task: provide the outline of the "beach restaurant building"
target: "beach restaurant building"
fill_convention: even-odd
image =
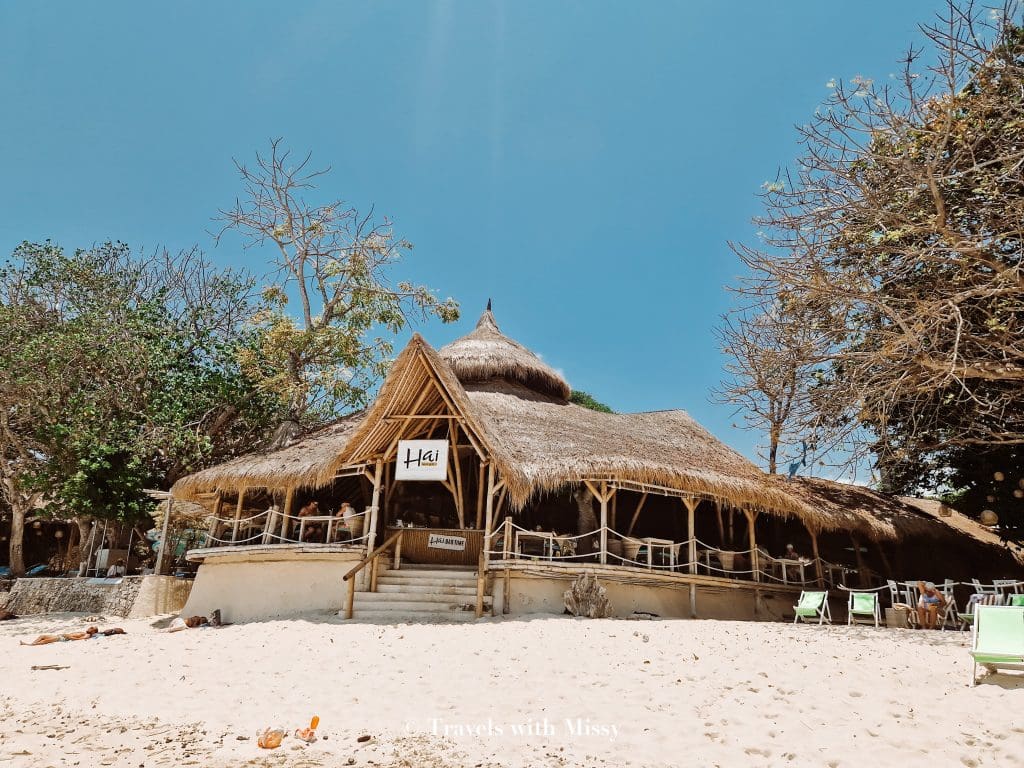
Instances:
[[[436,351],[417,333],[397,358],[372,405],[274,451],[249,454],[183,478],[172,489],[174,498],[204,504],[211,514],[202,545],[186,554],[199,567],[185,613],[207,613],[217,607],[232,621],[332,610],[357,619],[404,615],[468,620],[484,614],[563,613],[563,593],[581,573],[593,573],[607,590],[614,615],[650,614],[665,617],[782,618],[804,586],[869,583],[880,576],[928,577],[939,566],[943,577],[1018,574],[1020,556],[954,529],[906,501],[827,481],[770,477],[679,410],[626,414],[599,412],[571,402],[568,382],[536,355],[501,332],[489,307],[471,333]]]

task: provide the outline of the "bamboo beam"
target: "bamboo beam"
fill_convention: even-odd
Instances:
[[[242,487],[239,491],[232,533],[232,543],[236,542],[239,529],[240,519],[242,514],[246,489]]]
[[[714,502],[714,505],[716,514],[717,526],[720,537],[720,542],[723,549],[726,549],[727,545],[725,537],[725,530],[723,522],[722,510],[721,506],[718,502]]]
[[[641,496],[633,515],[626,534],[627,536],[631,536],[640,513],[648,497],[648,493],[644,492]]]
[[[295,491],[294,487],[289,487],[286,492],[280,535],[283,542],[287,540],[290,532],[290,519],[293,509],[294,497]]]
[[[611,494],[610,525],[613,530],[617,530],[617,491],[612,487]]]
[[[851,535],[858,572],[858,578],[859,586],[864,587],[869,586],[867,579],[867,575],[865,564],[861,552],[860,542],[855,536]]]

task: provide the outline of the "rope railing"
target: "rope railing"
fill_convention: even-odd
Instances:
[[[331,544],[360,545],[368,541],[371,533],[365,523],[371,509],[346,516],[332,515],[306,515],[286,514],[275,507],[243,518],[223,517],[212,518],[204,546],[244,546],[256,543],[305,544]],[[363,522],[361,535],[353,537],[351,524],[354,519]],[[256,521],[262,521],[262,525],[252,525]]]

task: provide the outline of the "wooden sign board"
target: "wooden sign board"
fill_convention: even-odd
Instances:
[[[465,551],[466,547],[466,538],[458,536],[442,534],[430,533],[428,540],[428,548],[451,550],[456,551]]]
[[[395,469],[395,480],[443,481],[447,479],[448,451],[449,446],[447,440],[399,440]]]

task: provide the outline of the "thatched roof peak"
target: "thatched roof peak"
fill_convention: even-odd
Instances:
[[[563,400],[568,400],[571,390],[565,379],[530,350],[502,333],[495,319],[488,300],[488,306],[481,316],[472,332],[442,348],[439,354],[451,367],[461,382],[485,382],[493,380],[504,380],[521,384],[531,390]]]

